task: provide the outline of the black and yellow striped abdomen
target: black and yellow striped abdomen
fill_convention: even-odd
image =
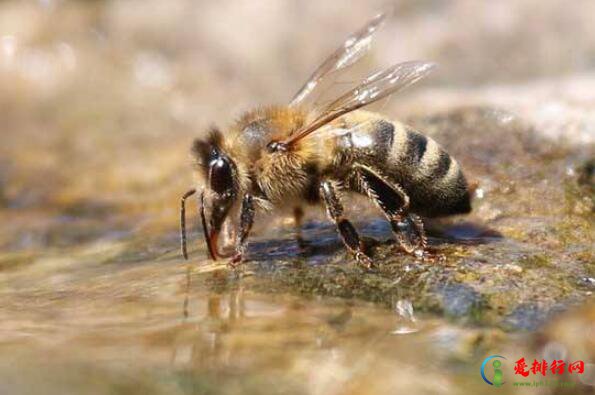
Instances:
[[[410,197],[411,210],[425,216],[436,216],[467,213],[471,210],[469,189],[467,181],[458,162],[445,151],[441,147],[437,142],[405,125],[395,122],[391,122],[394,136],[389,154],[386,158],[386,175],[401,185]]]
[[[433,139],[418,132],[406,125],[384,119],[376,114],[358,111],[355,115],[343,118],[341,126],[342,133],[337,134],[335,146],[335,154],[342,158],[340,167],[348,166],[359,163],[375,168],[388,179],[402,187],[410,198],[410,210],[423,216],[430,217],[467,213],[471,210],[469,189],[467,181],[457,161],[453,158]]]

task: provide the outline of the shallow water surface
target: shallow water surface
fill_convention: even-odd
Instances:
[[[373,393],[377,390],[417,388],[423,393],[459,393],[451,390],[457,377],[471,385],[480,384],[469,371],[474,371],[477,352],[472,344],[483,330],[464,329],[433,318],[418,317],[407,300],[396,300],[394,309],[383,308],[370,303],[312,296],[302,297],[285,293],[264,293],[252,291],[259,281],[252,276],[241,278],[221,267],[191,273],[184,264],[167,260],[129,264],[122,268],[110,264],[82,269],[57,260],[46,264],[61,268],[60,275],[50,275],[44,283],[29,282],[15,276],[14,289],[4,293],[0,321],[2,361],[0,365],[1,387],[5,393],[100,393],[107,391],[122,393],[185,393],[196,391],[211,393],[234,393],[240,388],[249,393]]]

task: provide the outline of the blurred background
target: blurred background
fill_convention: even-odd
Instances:
[[[348,35],[389,3],[385,1],[340,2],[288,1],[80,1],[45,0],[41,1],[5,1],[0,4],[0,107],[3,115],[0,173],[0,198],[12,207],[45,207],[59,205],[65,200],[87,200],[92,189],[93,202],[164,204],[170,186],[177,189],[190,183],[188,151],[189,142],[211,124],[226,125],[245,110],[264,104],[286,103],[320,61]],[[517,108],[524,94],[534,93],[538,82],[553,79],[558,84],[573,84],[573,92],[552,92],[542,108],[544,123],[559,115],[573,116],[561,101],[564,95],[578,95],[580,100],[593,100],[593,69],[595,65],[595,35],[591,30],[595,4],[589,0],[567,2],[553,0],[503,1],[494,2],[425,0],[394,2],[395,16],[379,37],[361,70],[365,72],[403,60],[427,59],[439,62],[440,68],[422,87],[444,88],[457,94],[455,102],[478,90],[494,102],[499,89],[513,86]],[[447,106],[452,99],[443,93],[416,106]],[[578,137],[593,140],[593,123],[577,131]],[[398,117],[395,107],[408,101],[394,98],[385,112]],[[592,110],[580,116],[593,120]]]
[[[519,121],[530,140],[521,139],[524,151],[513,150],[516,139],[505,138],[474,121],[466,126],[492,137],[485,140],[472,133],[443,135],[439,141],[459,153],[473,177],[483,181],[488,198],[477,208],[478,217],[518,243],[539,239],[539,248],[561,248],[578,294],[563,287],[548,302],[548,309],[563,299],[578,306],[593,297],[592,200],[583,197],[564,206],[574,222],[565,226],[573,235],[551,239],[541,233],[555,220],[525,219],[532,231],[516,229],[514,213],[533,216],[555,211],[570,189],[565,182],[581,178],[593,194],[593,145],[595,141],[595,1],[515,0],[488,1],[462,0],[277,1],[115,0],[110,1],[18,0],[0,2],[0,290],[3,300],[0,310],[0,393],[215,393],[262,392],[333,394],[378,393],[391,389],[417,393],[476,393],[487,388],[476,373],[482,352],[526,349],[528,357],[552,338],[593,357],[593,308],[564,321],[575,324],[569,332],[555,324],[551,332],[512,339],[491,321],[467,321],[461,326],[430,317],[421,336],[398,341],[377,335],[394,331],[394,319],[416,322],[410,301],[396,297],[388,313],[373,302],[381,299],[353,291],[354,301],[294,296],[311,289],[293,284],[279,292],[275,281],[238,286],[227,273],[198,278],[190,300],[190,318],[181,314],[186,286],[185,266],[177,254],[177,208],[180,194],[194,184],[188,146],[213,123],[225,127],[244,111],[259,105],[286,103],[320,62],[350,34],[386,6],[394,5],[394,15],[377,37],[370,56],[333,85],[339,91],[371,71],[404,60],[423,59],[438,62],[439,70],[414,88],[375,106],[390,118],[410,120],[425,116],[431,125],[455,111],[447,121],[464,124],[469,118],[456,112],[468,107],[489,108],[499,126]],[[515,187],[491,176],[505,159],[507,172],[535,164],[533,195],[518,199],[517,209],[503,209]],[[522,244],[508,244],[509,254],[494,266],[513,278],[526,269]],[[545,318],[528,309],[513,329],[540,329]],[[524,162],[525,153],[545,153],[538,161]],[[554,270],[554,266],[531,260],[532,268]],[[454,292],[457,309],[469,299]],[[539,209],[530,205],[541,196],[545,204]],[[518,172],[515,179],[517,187],[528,174]],[[557,277],[548,272],[527,281]],[[580,327],[586,335],[565,337]],[[550,151],[558,146],[572,147],[562,153]],[[192,253],[203,259],[204,250]]]

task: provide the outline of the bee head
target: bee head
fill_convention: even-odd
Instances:
[[[204,193],[206,204],[210,209],[208,224],[204,213],[205,209],[205,203],[201,208],[201,213],[203,217],[203,229],[211,257],[215,260],[219,254],[217,247],[218,236],[225,221],[238,195],[238,178],[236,165],[232,159],[223,149],[223,136],[217,128],[211,128],[206,139],[198,139],[194,141],[192,148],[193,155],[197,166],[206,180]]]

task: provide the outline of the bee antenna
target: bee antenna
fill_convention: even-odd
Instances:
[[[191,189],[186,192],[181,198],[180,207],[180,231],[181,249],[183,257],[187,260],[188,258],[187,249],[186,226],[185,203],[187,198],[193,195],[196,191],[195,189]]]

